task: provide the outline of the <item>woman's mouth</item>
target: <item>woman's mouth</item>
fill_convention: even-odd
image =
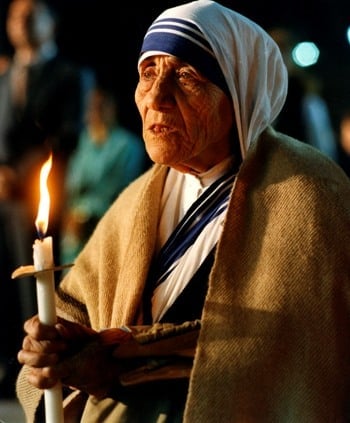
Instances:
[[[167,125],[155,124],[150,127],[150,130],[155,134],[165,134],[171,132],[171,128],[168,126]]]

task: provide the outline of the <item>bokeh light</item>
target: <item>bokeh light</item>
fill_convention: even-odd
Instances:
[[[306,67],[311,66],[317,63],[318,59],[319,59],[320,51],[316,44],[308,41],[304,41],[297,44],[294,48],[292,52],[292,56],[294,61],[298,66],[302,67]]]

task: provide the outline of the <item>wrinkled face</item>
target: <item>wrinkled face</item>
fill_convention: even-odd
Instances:
[[[139,69],[139,80],[135,94],[135,100],[142,119],[143,127],[143,136],[148,154],[154,162],[168,165],[183,172],[199,173],[207,170],[230,155],[232,142],[231,136],[234,116],[231,101],[223,91],[200,74],[196,69],[174,57],[164,55],[158,55],[147,58],[141,62]]]

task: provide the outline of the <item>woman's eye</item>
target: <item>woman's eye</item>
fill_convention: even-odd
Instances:
[[[181,71],[177,73],[177,77],[178,83],[182,86],[186,88],[193,88],[197,85],[199,81],[192,72],[186,71]]]
[[[194,78],[192,74],[190,72],[186,71],[179,71],[177,75],[178,79],[183,80],[188,80],[186,81],[194,80]]]
[[[142,73],[142,78],[147,80],[151,79],[154,75],[154,71],[153,71],[149,68],[145,69]]]

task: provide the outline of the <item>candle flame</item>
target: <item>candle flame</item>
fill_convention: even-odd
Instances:
[[[40,200],[39,204],[37,217],[35,221],[35,225],[40,239],[44,238],[48,228],[49,213],[50,207],[50,198],[47,183],[48,176],[50,172],[52,165],[52,154],[50,154],[49,158],[43,165],[40,172]]]

